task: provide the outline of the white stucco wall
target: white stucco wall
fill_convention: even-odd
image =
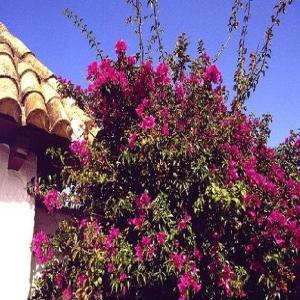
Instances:
[[[11,300],[26,300],[28,296],[30,285],[30,278],[31,256],[30,246],[34,228],[34,222],[35,206],[34,199],[27,194],[26,187],[27,183],[32,177],[36,176],[36,169],[37,165],[35,155],[29,155],[28,160],[23,165],[19,171],[8,170],[9,147],[4,144],[0,144],[0,236],[1,240],[0,251],[0,299]]]

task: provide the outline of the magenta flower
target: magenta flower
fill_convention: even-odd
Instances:
[[[162,133],[165,137],[169,136],[170,132],[169,128],[167,123],[165,123],[164,125],[163,123],[162,129]]]
[[[190,273],[186,273],[182,275],[181,274],[179,281],[177,285],[180,295],[181,298],[179,299],[186,299],[186,296],[185,298],[188,289],[191,288],[193,289],[194,293],[198,293],[201,289],[202,287],[200,282],[199,282],[195,279],[193,277]]]
[[[142,104],[141,102],[135,110],[138,116],[141,117],[144,112],[144,109],[150,104],[150,100],[146,98],[144,100],[143,98]]]
[[[139,216],[141,217],[137,217],[135,218],[129,219],[129,225],[131,225],[137,227],[137,229],[141,229],[141,228],[143,225],[145,221],[145,217],[143,216]]]
[[[159,85],[164,85],[169,83],[170,82],[170,78],[168,74],[169,68],[170,67],[166,64],[162,62],[160,63],[159,63],[156,69],[156,73],[155,71],[156,76],[156,80]]]
[[[78,275],[78,276],[76,281],[77,287],[82,287],[87,279],[87,275],[82,273],[83,274]]]
[[[86,219],[82,219],[80,223],[80,228],[86,228],[88,223],[88,220]]]
[[[119,276],[121,282],[124,282],[128,277],[126,273],[122,270],[121,270],[120,274],[120,278]]]
[[[143,259],[143,249],[141,245],[139,244],[135,246],[135,253],[136,261],[142,261]]]
[[[191,216],[186,213],[185,212],[184,218],[180,221],[179,221],[178,225],[178,229],[181,230],[185,229],[187,224],[191,219]]]
[[[87,144],[87,141],[85,140],[78,140],[71,143],[70,148],[71,153],[79,157],[80,160],[83,165],[85,165],[89,163],[91,158],[91,153],[90,149]]]
[[[193,254],[196,259],[200,261],[202,259],[203,255],[198,248],[194,248]]]
[[[147,256],[147,260],[150,261],[151,261],[155,254],[155,251],[156,249],[154,245],[150,245],[147,249],[146,256]]]
[[[33,190],[34,188],[34,193],[36,196],[40,195],[41,191],[39,183],[37,181],[34,183],[34,187]]]
[[[225,265],[223,270],[219,278],[219,286],[224,286],[225,288],[225,292],[227,297],[230,297],[231,295],[231,279],[234,275],[235,277],[234,271],[233,273],[229,265]]]
[[[132,133],[131,133],[129,137],[129,149],[132,150],[135,148],[136,141],[137,137],[137,135],[136,131]]]
[[[277,210],[274,210],[268,218],[268,222],[271,224],[269,225],[278,224],[282,226],[286,224],[287,220],[287,219],[282,213]]]
[[[140,197],[136,198],[136,204],[139,210],[140,209],[145,209],[150,208],[151,204],[151,198],[148,194],[144,192],[145,193],[142,193]]]
[[[143,247],[146,247],[150,245],[151,243],[151,237],[147,236],[143,236],[142,239],[142,241],[141,242]]]
[[[135,110],[138,116],[141,117],[144,111],[144,106],[140,104]]]
[[[98,67],[98,73],[96,77],[92,81],[89,85],[88,88],[89,91],[97,94],[102,87],[108,84],[120,85],[123,90],[127,88],[126,87],[128,83],[126,75],[123,71],[119,71],[116,69],[111,65],[111,60],[107,58],[103,59]]]
[[[163,245],[166,239],[166,235],[167,236],[165,232],[161,231],[159,232],[158,232],[156,236],[157,240],[157,242],[161,245]]]
[[[251,244],[249,244],[245,246],[245,251],[248,253],[252,252],[254,248],[255,247]]]
[[[132,66],[136,64],[136,57],[134,56],[128,56],[127,61],[128,61],[128,65]]]
[[[98,65],[96,61],[93,62],[88,66],[87,77],[88,80],[94,79],[97,75],[98,69]]]
[[[176,253],[171,254],[170,257],[171,260],[177,269],[180,271],[182,270],[184,265],[186,264],[188,260],[186,256],[186,255],[179,254],[175,252]]]
[[[145,107],[146,107],[150,104],[150,100],[146,98],[144,98],[142,102],[142,106]]]
[[[53,256],[54,252],[50,244],[50,238],[42,231],[40,231],[33,236],[32,245],[32,250],[37,260],[40,264],[45,264],[51,260]]]
[[[176,98],[180,103],[183,100],[184,96],[185,93],[183,84],[179,81],[178,80],[175,84],[175,88]]]
[[[147,116],[143,118],[142,123],[142,129],[145,130],[149,130],[154,128],[155,126],[155,117],[152,115],[148,116]]]
[[[116,42],[115,47],[115,53],[119,56],[125,54],[125,53],[127,49],[127,45],[124,40],[120,40]]]
[[[167,107],[163,107],[162,112],[163,119],[164,117],[165,119],[169,118],[170,113],[169,115],[169,109]]]
[[[107,269],[109,273],[114,273],[116,269],[114,265],[115,264],[109,263],[108,262],[108,266]]]
[[[294,232],[294,237],[292,241],[293,244],[296,249],[300,249],[300,227],[299,227],[295,229]]]
[[[53,212],[55,208],[59,209],[62,207],[62,203],[59,200],[59,192],[54,188],[52,188],[45,196],[43,200],[43,202],[45,205],[48,211],[51,213]]]
[[[204,80],[209,81],[216,84],[222,82],[222,77],[220,72],[216,65],[212,64],[206,70],[203,76]]]
[[[64,272],[60,272],[56,274],[54,278],[54,282],[56,286],[60,289],[62,288],[64,284],[66,279],[65,277],[65,273]]]
[[[62,300],[72,300],[73,298],[73,292],[71,287],[70,286],[64,290],[62,296]]]
[[[108,237],[113,240],[117,238],[120,234],[120,232],[119,228],[115,227],[112,227],[109,232],[109,233]]]

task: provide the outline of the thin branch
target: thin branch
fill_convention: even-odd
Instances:
[[[293,0],[282,0],[278,3],[280,4],[275,5],[275,12],[271,17],[271,25],[266,29],[265,42],[259,54],[259,56],[256,51],[256,58],[259,57],[256,61],[256,68],[252,68],[251,76],[250,76],[253,83],[253,85],[252,89],[255,89],[261,76],[265,74],[265,69],[269,67],[267,62],[268,60],[271,56],[271,43],[273,35],[273,30],[275,26],[279,26],[280,22],[279,15],[286,12],[285,11],[287,6],[288,5],[292,4]],[[257,67],[258,65],[259,67],[258,69]]]
[[[89,44],[91,48],[95,48],[96,52],[96,57],[102,59],[104,58],[104,54],[102,49],[100,47],[100,42],[98,42],[93,34],[93,33],[84,22],[83,18],[73,13],[70,9],[66,8],[63,13],[64,13],[65,16],[72,21],[73,21],[73,25],[80,29],[83,35],[84,34],[88,40]]]
[[[218,60],[228,46],[229,43],[231,39],[232,33],[233,30],[237,30],[239,25],[238,19],[238,15],[239,11],[242,6],[242,4],[241,0],[234,0],[233,3],[231,10],[231,14],[228,23],[228,32],[227,37],[225,41],[221,46],[219,50],[212,60],[214,64],[217,60]]]
[[[232,32],[229,32],[225,41],[221,46],[221,47],[217,53],[214,57],[212,61],[213,63],[217,62],[217,61],[224,52],[226,48],[227,48],[230,41],[231,40]]]
[[[163,44],[162,40],[161,33],[160,23],[158,19],[158,0],[152,0],[151,2],[153,6],[153,13],[155,25],[155,29],[158,42],[158,46],[160,54],[161,54],[160,57],[161,58],[163,59],[165,55]]]
[[[261,77],[265,75],[265,73],[268,68],[268,61],[271,57],[271,42],[273,37],[273,33],[275,26],[280,26],[280,15],[285,13],[287,6],[292,4],[294,0],[278,0],[278,3],[274,7],[274,13],[271,17],[271,24],[267,28],[265,32],[265,39],[262,47],[260,51],[252,52],[250,54],[250,62],[247,75],[243,67],[245,62],[245,56],[246,52],[245,43],[245,38],[247,34],[247,28],[248,18],[250,6],[249,6],[244,19],[244,25],[241,36],[240,43],[238,62],[237,70],[235,74],[235,89],[238,91],[232,105],[233,109],[235,109],[242,106],[247,98],[249,98],[251,92],[255,91]],[[253,0],[249,0],[248,3],[251,1]]]
[[[137,28],[139,40],[140,58],[140,63],[142,64],[144,61],[144,47],[142,31],[142,17],[141,8],[141,4],[140,0],[136,0],[135,6],[136,10],[136,16]]]
[[[246,60],[246,56],[247,50],[245,46],[245,43],[248,32],[248,25],[251,15],[251,2],[254,0],[248,0],[245,9],[245,14],[243,20],[243,25],[239,42],[238,57],[237,68],[234,75],[234,88],[236,91],[236,95],[232,105],[233,110],[238,109],[243,105],[246,98],[247,98],[249,85],[248,77],[244,69],[244,65]]]

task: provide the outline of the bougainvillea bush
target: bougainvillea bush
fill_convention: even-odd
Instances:
[[[120,41],[115,45],[116,61],[106,58],[89,65],[87,76],[89,84],[87,89],[76,87],[69,82],[62,82],[61,92],[66,96],[72,96],[93,118],[99,130],[91,143],[86,138],[72,142],[69,153],[55,151],[62,165],[62,172],[55,183],[35,185],[34,192],[39,201],[43,201],[50,214],[68,206],[75,216],[61,222],[55,234],[50,236],[40,232],[35,235],[32,244],[33,253],[43,267],[32,291],[32,299],[239,299],[292,299],[296,289],[297,256],[300,248],[300,175],[299,171],[300,143],[299,135],[294,133],[276,149],[268,147],[268,116],[260,119],[247,115],[241,105],[225,104],[226,92],[219,69],[204,51],[185,69],[184,56],[180,50],[155,66],[148,60],[139,65],[134,56],[128,56],[126,42]]]

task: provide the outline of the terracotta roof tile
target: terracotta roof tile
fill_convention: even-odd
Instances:
[[[4,24],[0,22],[0,113],[8,116],[12,118],[17,122],[23,125],[31,124],[53,134],[72,139],[80,137],[85,132],[91,129],[92,121],[80,108],[75,105],[74,99],[68,98],[62,99],[57,91],[58,83],[54,74],[36,58],[34,54],[17,38],[10,33]]]

